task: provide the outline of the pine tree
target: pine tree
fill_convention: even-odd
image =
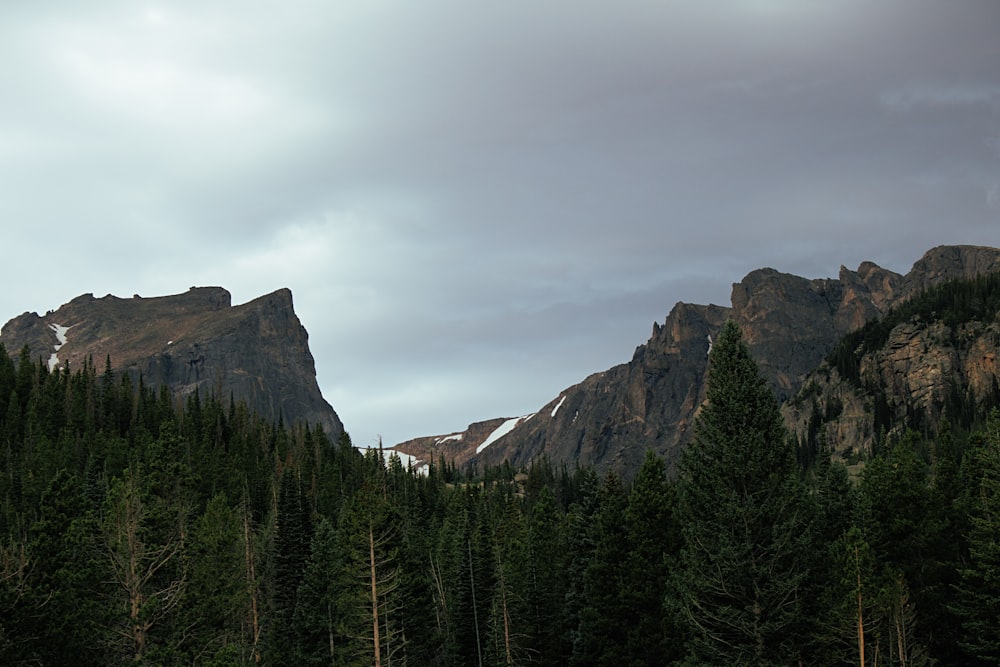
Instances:
[[[16,370],[12,360],[9,356],[3,343],[0,343],[0,421],[7,414],[9,401],[12,393],[15,389],[16,381]],[[0,422],[0,434],[3,430],[3,422]]]
[[[694,440],[682,455],[679,491],[679,512],[684,539],[681,555],[683,571],[678,581],[679,604],[689,625],[688,655],[694,662],[706,665],[783,665],[795,663],[806,638],[800,597],[808,574],[806,563],[811,525],[808,499],[800,482],[794,451],[783,427],[777,402],[748,351],[735,322],[727,321],[710,355],[707,401],[697,419]]]
[[[888,656],[905,648],[914,659],[925,652],[927,637],[934,628],[927,616],[937,603],[932,594],[940,579],[940,563],[942,525],[937,521],[932,502],[933,497],[928,482],[929,468],[917,452],[919,443],[916,434],[910,433],[866,465],[859,489],[859,524],[872,551],[880,581],[880,602],[870,625],[874,628],[874,641]]]
[[[960,643],[969,656],[983,665],[994,665],[1000,663],[1000,412],[994,410],[988,423],[983,441],[972,453],[974,472],[970,514],[969,545],[969,560],[967,566],[960,570],[961,579],[954,607],[962,619],[963,633]]]
[[[406,661],[406,640],[402,627],[400,596],[400,576],[398,564],[399,517],[388,503],[377,478],[370,478],[366,484],[349,498],[341,513],[337,532],[340,552],[338,580],[342,582],[337,604],[343,619],[345,651],[349,664],[387,665],[392,664],[403,665]]]
[[[158,634],[162,627],[168,625],[182,598],[188,580],[180,568],[184,529],[182,524],[164,525],[157,522],[161,515],[158,499],[150,495],[141,467],[137,466],[125,471],[122,478],[114,480],[105,503],[102,530],[103,549],[109,566],[108,572],[113,588],[112,600],[117,617],[113,630],[116,636],[114,644],[123,664],[131,661],[142,662],[151,650],[163,649],[169,639]]]
[[[206,661],[234,655],[245,655],[250,652],[245,647],[251,643],[241,632],[241,624],[249,604],[249,594],[243,572],[245,546],[243,526],[237,510],[229,506],[224,494],[218,494],[210,500],[204,512],[193,523],[187,548],[189,567],[189,579],[182,611],[187,625],[186,650],[197,661]]]
[[[875,566],[870,548],[859,528],[852,526],[826,549],[825,586],[819,598],[819,620],[816,639],[826,664],[835,665],[869,665],[876,661],[878,644],[873,638],[877,596]]]
[[[277,521],[274,540],[274,567],[272,580],[273,592],[273,609],[272,626],[269,631],[268,648],[271,663],[277,665],[294,665],[294,653],[296,641],[293,620],[297,599],[297,592],[303,576],[312,538],[311,518],[295,470],[287,469],[281,480],[277,508]]]
[[[624,521],[629,552],[625,562],[626,584],[622,592],[628,637],[627,652],[631,664],[652,666],[667,663],[679,658],[682,652],[682,632],[665,602],[665,598],[673,593],[668,590],[672,566],[679,554],[681,537],[675,514],[675,489],[667,480],[666,466],[663,459],[648,451],[646,457],[634,481],[628,500]]]
[[[577,641],[574,646],[570,666],[602,666],[611,667],[625,663],[628,615],[623,595],[628,574],[623,566],[629,556],[624,520],[627,504],[627,495],[620,479],[615,473],[608,473],[600,492],[598,509],[595,518],[593,538],[594,544],[592,555],[583,573],[583,587],[584,601],[580,611]]]
[[[579,476],[579,501],[570,505],[565,519],[567,551],[570,555],[567,567],[567,589],[561,615],[564,638],[563,644],[568,658],[580,653],[587,639],[581,631],[581,619],[588,604],[586,578],[585,574],[594,555],[595,545],[595,523],[599,505],[600,481],[592,468],[581,469]]]
[[[36,651],[42,664],[102,665],[103,649],[94,639],[106,614],[100,602],[100,588],[105,579],[95,539],[97,531],[96,523],[84,497],[82,485],[73,474],[61,470],[52,480],[39,505],[39,518],[31,528],[30,554],[33,560],[31,600],[39,622]]]
[[[323,665],[338,664],[345,657],[345,609],[338,596],[338,589],[342,590],[352,583],[344,578],[344,568],[337,566],[342,561],[335,527],[323,517],[318,523],[311,544],[310,553],[298,592],[295,620],[298,638],[296,649],[297,665]]]
[[[502,490],[495,490],[491,495],[491,504],[495,504],[492,517],[493,567],[492,576],[494,583],[488,623],[489,645],[485,652],[488,657],[487,663],[509,667],[527,662],[526,636],[529,614],[528,601],[525,596],[528,574],[524,566],[527,560],[526,529],[523,516],[518,510],[512,497],[506,496]]]
[[[564,523],[557,512],[555,497],[549,486],[543,486],[528,516],[527,538],[528,600],[530,626],[531,648],[542,664],[553,665],[564,665],[568,654],[562,625],[559,621],[562,612],[568,584],[566,571],[572,554],[566,543]]]

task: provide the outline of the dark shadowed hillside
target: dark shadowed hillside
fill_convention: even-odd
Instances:
[[[307,333],[294,311],[291,292],[285,288],[238,306],[232,306],[230,292],[220,287],[193,287],[184,294],[149,298],[82,295],[46,314],[24,313],[4,325],[0,338],[10,355],[17,355],[25,344],[33,357],[52,367],[80,368],[89,359],[101,371],[109,358],[112,369],[125,371],[149,385],[165,385],[180,397],[198,391],[205,397],[211,391],[224,400],[234,397],[265,418],[293,423],[307,422],[335,435],[344,429],[339,417],[320,393]]]

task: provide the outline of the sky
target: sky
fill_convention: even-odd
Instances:
[[[147,3],[136,0],[10,1],[0,4],[0,323],[27,311],[45,313],[83,293],[155,296],[184,292],[192,285],[222,285],[238,304],[288,286],[315,356],[319,384],[358,446],[461,431],[470,422],[532,413],[590,374],[627,361],[677,301],[728,305],[732,283],[762,266],[807,277],[832,277],[867,260],[904,274],[927,249],[944,244],[1000,245],[1000,3],[995,0],[568,0],[481,2],[462,0],[208,0]]]

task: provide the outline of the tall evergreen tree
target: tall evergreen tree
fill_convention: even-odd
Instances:
[[[568,654],[562,625],[559,621],[563,608],[568,584],[566,571],[572,555],[566,544],[565,526],[557,512],[555,496],[549,486],[543,486],[528,516],[527,543],[528,594],[531,648],[544,665],[564,665]]]
[[[406,661],[406,639],[403,627],[398,554],[399,550],[401,518],[388,500],[381,454],[375,450],[366,455],[367,478],[348,499],[341,510],[336,532],[338,557],[332,565],[335,596],[333,616],[343,635],[337,642],[336,654],[345,664],[386,665],[403,665]]]
[[[226,658],[249,654],[250,637],[241,627],[249,605],[249,593],[243,571],[245,550],[243,525],[237,510],[229,506],[224,494],[218,494],[209,501],[204,512],[194,522],[186,547],[189,564],[189,579],[182,611],[187,629],[185,650],[197,662],[221,661]]]
[[[528,657],[526,632],[528,628],[529,610],[526,595],[528,574],[524,566],[527,560],[526,529],[523,516],[515,504],[514,499],[494,490],[492,501],[495,505],[492,520],[493,593],[487,622],[489,637],[484,650],[486,664],[502,665],[506,667],[523,664]]]
[[[95,519],[87,506],[81,482],[71,473],[60,471],[52,480],[39,505],[39,517],[30,530],[33,584],[30,596],[40,625],[37,635],[37,656],[42,664],[98,665],[107,660],[103,646],[94,641],[106,613],[100,602],[100,588],[106,578],[101,570],[104,561],[97,552]]]
[[[877,660],[878,652],[877,640],[873,642],[873,618],[877,599],[876,580],[871,550],[859,528],[851,527],[824,550],[828,565],[823,572],[828,579],[819,599],[818,623],[816,640],[827,665],[869,665]]]
[[[622,594],[628,635],[627,652],[630,664],[653,666],[673,661],[681,656],[683,633],[665,600],[674,593],[668,589],[671,570],[679,553],[681,538],[675,515],[676,496],[674,487],[668,482],[665,461],[648,451],[646,457],[633,483],[624,520],[627,542],[629,551],[625,563],[626,581]]]
[[[561,624],[564,629],[564,644],[567,658],[580,653],[582,646],[587,639],[581,632],[581,618],[588,603],[585,574],[595,551],[595,520],[598,510],[601,484],[593,468],[581,469],[579,484],[579,501],[570,505],[565,519],[567,551],[571,554],[567,566],[567,589],[563,606]]]
[[[678,580],[679,603],[689,626],[688,656],[695,663],[705,665],[784,665],[796,663],[807,634],[803,626],[801,594],[807,579],[807,555],[811,522],[808,499],[800,482],[794,451],[783,426],[776,400],[748,350],[734,321],[727,321],[711,351],[706,403],[696,421],[695,437],[682,456],[679,489],[679,511],[684,540],[681,555],[683,571]]]
[[[338,567],[341,557],[335,527],[323,517],[318,523],[311,543],[311,547],[302,582],[299,588],[295,613],[295,625],[298,638],[296,649],[296,662],[300,665],[328,665],[347,661],[345,646],[349,640],[345,640],[344,605],[337,594],[352,583],[344,576],[344,568]]]
[[[626,645],[628,616],[623,595],[627,574],[622,566],[628,559],[627,537],[623,520],[627,506],[627,495],[620,479],[615,473],[608,473],[601,489],[594,525],[594,545],[592,555],[583,573],[583,585],[584,601],[580,611],[577,640],[574,645],[570,664],[579,667],[602,666],[611,667],[626,663]]]
[[[961,579],[954,607],[962,619],[963,629],[961,644],[975,664],[994,665],[1000,663],[1000,412],[994,410],[988,423],[983,441],[973,452],[973,483],[970,513],[969,546],[968,565],[960,570]]]
[[[942,551],[941,538],[943,530],[928,482],[929,468],[917,451],[920,443],[916,434],[911,432],[868,463],[860,483],[859,522],[877,565],[881,592],[880,603],[873,618],[874,640],[888,656],[907,650],[902,658],[913,661],[926,652],[926,640],[935,627],[932,620],[941,618],[936,608],[941,602],[935,591],[940,588]]]
[[[281,481],[277,507],[277,522],[274,539],[273,590],[273,623],[269,633],[268,647],[271,663],[275,665],[294,665],[295,637],[293,618],[296,605],[298,589],[305,571],[312,538],[312,525],[307,503],[294,470],[285,470]]]

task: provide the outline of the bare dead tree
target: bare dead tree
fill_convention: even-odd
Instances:
[[[179,557],[182,547],[182,517],[178,517],[178,523],[157,543],[149,543],[144,534],[145,523],[148,517],[148,509],[142,495],[137,472],[129,470],[123,480],[118,480],[109,495],[109,502],[103,524],[103,549],[110,567],[111,582],[118,590],[127,612],[127,621],[120,627],[113,629],[135,661],[141,661],[145,654],[150,631],[173,611],[180,601],[186,585],[186,577],[182,571],[164,581],[160,574]]]

